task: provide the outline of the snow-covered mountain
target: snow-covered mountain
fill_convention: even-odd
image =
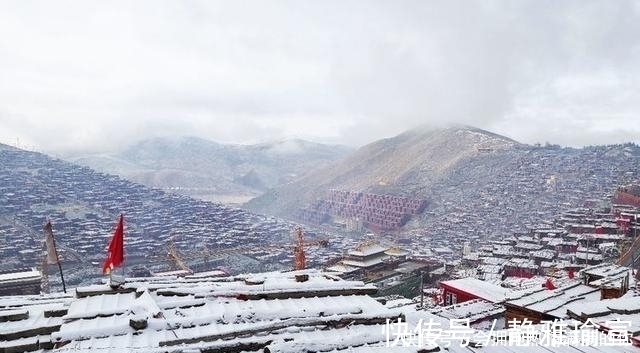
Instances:
[[[344,146],[326,145],[297,139],[250,145],[226,145],[194,137],[178,137],[176,138],[157,138],[144,140],[130,146],[119,153],[69,156],[67,160],[104,172],[118,175],[149,186],[173,190],[201,198],[225,201],[245,200],[260,194],[270,188],[290,182],[311,170],[328,164],[344,156],[350,149]]]

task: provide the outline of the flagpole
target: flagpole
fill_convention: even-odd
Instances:
[[[123,250],[122,248],[123,256],[123,260],[121,266],[122,276],[122,280],[124,283],[125,271],[125,267],[126,261],[124,255],[124,244],[123,245]],[[122,220],[122,224],[123,242],[124,242],[124,215],[121,211],[120,217]]]
[[[60,272],[63,289],[64,293],[66,293],[66,285],[65,283],[62,269],[61,264],[57,250],[57,248],[55,242],[55,237],[52,230],[52,226],[50,229],[50,233],[53,245],[53,248],[58,266]],[[52,220],[48,219],[47,225],[51,227],[51,221]]]
[[[52,232],[52,238],[55,252],[56,258],[56,262],[57,262],[61,277],[62,284],[64,293],[66,293],[66,287],[62,269],[57,250],[55,243],[55,238]]]
[[[123,220],[122,224],[122,228],[123,236],[122,234],[123,240],[123,247],[122,251],[123,255],[122,270],[122,279],[124,283],[125,279],[125,274],[126,258],[124,255],[124,227],[125,229],[124,222],[124,213],[121,212],[121,219]]]

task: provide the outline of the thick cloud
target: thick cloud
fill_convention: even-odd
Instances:
[[[3,2],[0,6],[0,141],[12,144],[19,138],[22,144],[47,151],[112,149],[130,141],[152,136],[190,134],[223,142],[254,142],[295,136],[314,140],[358,145],[395,134],[420,124],[466,123],[501,133],[524,142],[547,142],[571,145],[639,141],[640,127],[636,122],[640,104],[640,6],[638,1],[442,1],[314,2],[213,2],[209,1],[85,2]]]

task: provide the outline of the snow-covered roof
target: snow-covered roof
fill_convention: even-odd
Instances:
[[[582,274],[587,274],[592,277],[602,278],[605,277],[613,278],[614,277],[626,276],[629,268],[627,267],[608,263],[600,264],[588,267],[579,272]]]
[[[5,349],[9,350],[9,347],[19,346],[26,343],[34,334],[29,332],[36,330],[36,335],[45,335],[58,329],[63,321],[58,313],[65,313],[69,304],[73,300],[70,295],[55,294],[46,296],[35,295],[29,296],[12,296],[0,297],[0,316],[21,311],[25,314],[17,318],[11,319],[0,324],[0,350]]]
[[[386,256],[387,255],[394,256],[398,256],[398,257],[402,256],[406,256],[412,253],[406,250],[398,247],[392,247],[385,251]]]
[[[514,267],[518,268],[522,268],[537,269],[538,267],[534,261],[529,259],[517,258],[512,258],[505,263],[504,266]]]
[[[596,253],[579,251],[575,253],[575,257],[578,259],[582,260],[597,261],[603,261],[604,258],[602,254]]]
[[[32,269],[28,271],[15,272],[7,273],[0,274],[0,284],[8,282],[14,282],[26,280],[30,280],[39,279],[41,276],[41,272],[36,269]]]
[[[368,256],[380,253],[387,251],[390,247],[384,247],[376,243],[367,243],[359,245],[356,249],[347,251],[350,256]]]
[[[135,300],[137,295],[134,291],[129,293],[115,293],[96,295],[78,299],[72,302],[64,319],[72,320],[71,319],[91,318],[100,315],[115,315],[125,313]]]
[[[513,290],[514,292],[519,291],[526,291],[521,293],[527,293],[527,291],[536,290],[543,287],[549,277],[543,276],[534,276],[530,278],[514,277],[508,277],[501,281],[500,285]],[[576,283],[576,276],[573,280],[569,278],[564,271],[555,274],[552,278],[552,282],[556,287],[560,287]],[[511,298],[515,298],[517,296],[511,296]]]
[[[536,244],[527,242],[520,242],[515,245],[515,248],[519,249],[530,250],[539,250],[544,248],[544,246],[540,244]]]
[[[192,273],[190,271],[186,270],[172,270],[174,271],[156,272],[153,275],[157,277],[172,276],[184,276],[189,275]]]
[[[359,281],[345,281],[329,273],[314,270],[260,273],[220,278],[182,278],[170,277],[132,278],[122,287],[114,290],[106,284],[77,288],[75,298],[60,296],[5,297],[0,299],[0,314],[15,320],[0,324],[0,349],[12,351],[30,350],[34,347],[60,346],[56,351],[80,351],[123,352],[142,351],[146,352],[204,350],[214,351],[224,348],[263,347],[291,342],[320,346],[339,349],[366,344],[375,344],[384,340],[382,325],[401,316],[402,311],[387,308],[370,296],[376,289]],[[297,279],[301,275],[307,275],[309,279],[300,283]],[[336,330],[353,330],[337,335]],[[363,335],[352,335],[359,332]]]
[[[406,274],[421,270],[425,270],[429,267],[426,264],[418,262],[407,261],[402,263],[396,268],[393,270],[396,272]]]
[[[626,235],[620,234],[608,234],[586,233],[582,233],[577,236],[577,239],[584,240],[622,240],[625,236]]]
[[[153,278],[138,279],[115,291],[103,284],[78,289],[76,298],[57,294],[38,296],[0,297],[0,310],[17,314],[27,312],[29,317],[1,323],[0,328],[0,350],[10,351],[127,353],[132,352],[178,352],[229,351],[234,352],[263,351],[290,353],[314,351],[331,353],[354,352],[416,353],[420,351],[445,351],[444,347],[386,347],[385,324],[402,318],[411,331],[420,322],[435,322],[443,329],[449,329],[449,318],[482,316],[498,310],[499,306],[476,301],[442,309],[439,315],[425,311],[417,311],[414,304],[390,308],[361,292],[363,282],[342,280],[328,273],[317,271],[252,274],[215,279]],[[522,347],[501,346],[479,347],[462,347],[454,343],[445,349],[452,353],[473,352],[520,352]],[[585,352],[626,352],[630,347],[601,347],[553,347],[553,352],[575,352],[577,348]],[[527,352],[549,353],[549,347],[531,347]],[[295,281],[296,275],[308,274],[310,284]],[[273,281],[279,282],[278,298],[270,298],[273,294]],[[476,331],[473,340],[486,336],[488,332]],[[323,295],[317,295],[324,283],[326,287]],[[248,291],[246,286],[255,287],[257,291]]]
[[[547,259],[550,260],[554,258],[556,254],[555,255],[555,251],[547,249],[544,249],[536,251],[531,251],[530,254],[535,258]]]
[[[498,256],[508,256],[513,255],[515,251],[513,246],[509,245],[495,245],[493,251],[492,250],[493,255]]]
[[[213,277],[223,277],[228,275],[225,271],[219,270],[211,270],[213,271],[199,272],[193,274],[187,275],[186,274],[185,278],[190,279],[200,278]]]
[[[463,259],[469,261],[478,261],[480,258],[480,254],[478,253],[473,252],[465,255],[463,255]]]
[[[489,265],[502,265],[508,261],[507,259],[496,257],[483,257],[482,260],[483,263]]]
[[[624,266],[621,271],[617,271],[611,273],[605,277],[595,280],[590,281],[588,285],[595,287],[618,288],[623,287],[622,283],[627,279],[630,287],[635,287],[636,283],[636,280],[632,269],[628,268],[625,270]]]
[[[363,260],[345,259],[341,261],[344,265],[361,268],[362,267],[370,267],[379,264],[383,262],[383,258],[379,257],[377,258]]]
[[[472,277],[464,278],[446,281],[442,281],[441,285],[450,287],[475,296],[493,303],[498,303],[503,301],[511,295],[511,290],[499,286],[495,284],[484,281]]]
[[[559,318],[567,318],[566,306],[571,303],[596,301],[600,299],[600,289],[591,287],[580,283],[578,279],[570,282],[566,285],[553,290],[541,286],[536,289],[530,291],[514,292],[519,293],[518,297],[508,300],[506,304],[528,309],[536,312],[543,313]]]
[[[505,309],[502,305],[491,303],[487,301],[479,299],[477,299],[449,306],[441,307],[431,310],[431,313],[449,319],[468,319],[471,323],[491,318],[504,313]]]
[[[568,261],[559,261],[555,260],[557,261],[542,261],[540,266],[543,268],[549,268],[553,267],[559,270],[561,270],[567,268],[580,268],[585,266],[583,265],[571,263]]]
[[[342,263],[338,263],[334,265],[327,268],[326,269],[327,271],[334,272],[341,274],[346,274],[354,272],[360,269],[359,267],[351,266]]]
[[[630,290],[627,294],[619,298],[594,301],[595,302],[568,304],[567,309],[568,313],[572,316],[586,319],[591,318],[593,322],[601,324],[618,319],[624,321],[629,321],[632,326],[627,329],[635,336],[640,334],[640,296]]]
[[[476,268],[478,272],[480,272],[484,274],[490,273],[497,274],[501,273],[503,269],[503,265],[478,265]]]
[[[578,352],[589,353],[626,353],[640,351],[637,347],[625,346],[603,345],[583,345],[580,343],[570,343],[551,346],[550,344],[537,343],[528,345],[520,344],[510,344],[507,342],[496,342],[499,337],[505,337],[506,330],[503,330],[499,323],[491,333],[494,341],[490,342],[487,346],[474,344],[466,346],[462,346],[457,342],[453,342],[446,347],[442,347],[431,350],[426,349],[422,350],[417,350],[418,352],[431,351],[435,351],[453,353],[520,353],[524,352],[529,353],[574,353]],[[449,320],[430,312],[418,311],[411,311],[407,310],[405,313],[409,328],[415,327],[416,321],[421,319],[424,322],[432,322],[437,323],[439,328],[446,330],[450,328],[450,324]],[[490,332],[490,328],[476,330],[469,341],[476,343],[486,343]],[[376,347],[370,346],[361,348],[363,350],[349,350],[346,352],[364,352],[371,353],[396,352],[389,348],[376,349]],[[536,332],[542,332],[545,328],[542,326],[535,326]],[[416,352],[416,348],[408,347],[404,352]],[[338,351],[333,351],[330,353],[338,353]]]

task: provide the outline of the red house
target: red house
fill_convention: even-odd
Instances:
[[[501,287],[497,285],[474,278],[469,277],[460,279],[445,281],[440,282],[440,286],[443,292],[444,305],[451,305],[475,299],[482,299],[492,303],[498,303],[502,302],[511,294],[511,290]]]
[[[533,260],[518,258],[511,258],[508,262],[504,264],[504,270],[506,276],[511,277],[530,278],[538,274],[539,270],[539,266]]]

